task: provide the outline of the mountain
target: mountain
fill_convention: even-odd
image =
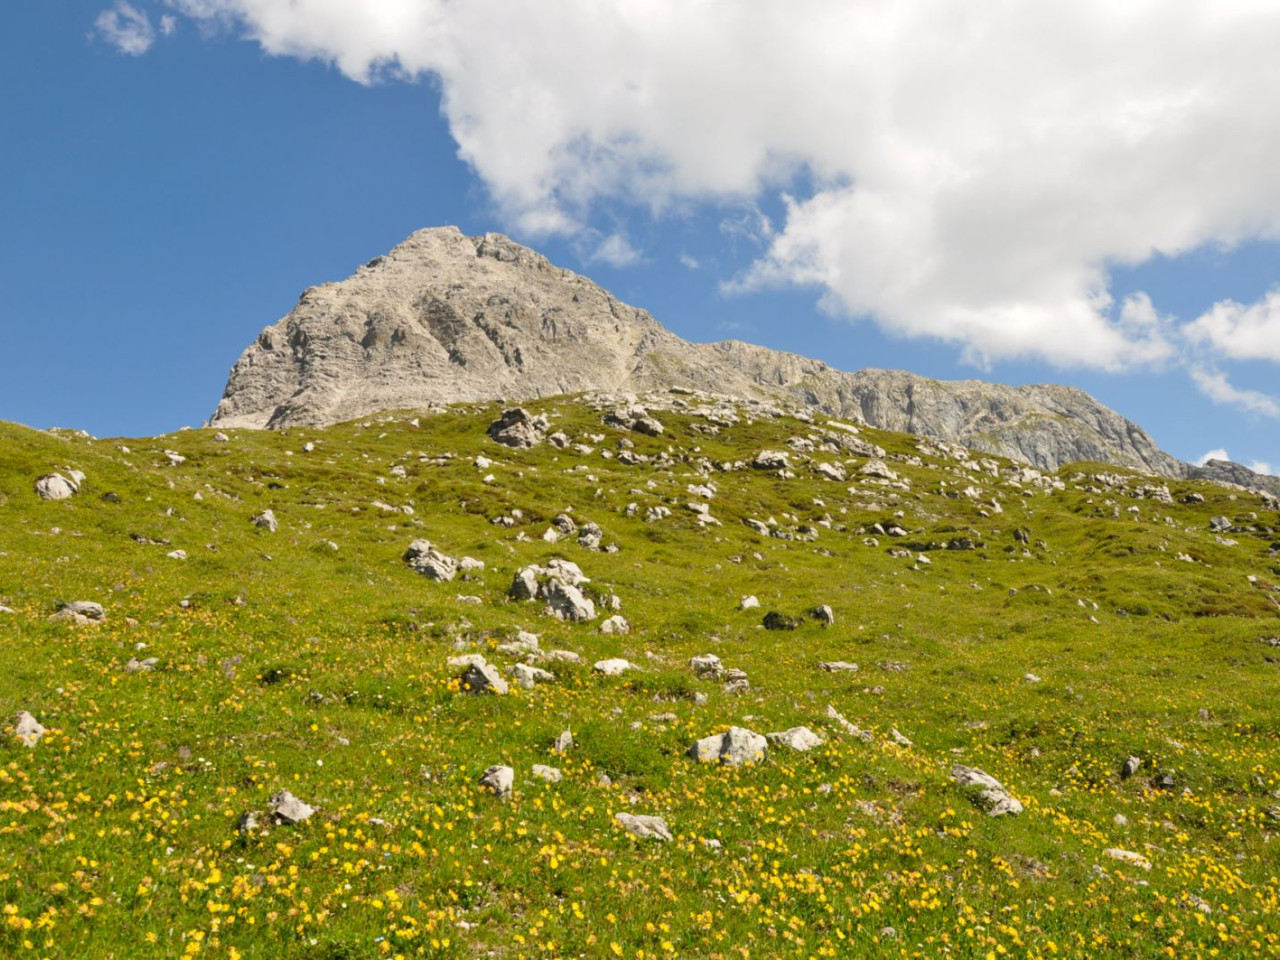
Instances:
[[[708,390],[738,398],[796,402],[877,427],[945,439],[1051,470],[1075,461],[1103,461],[1169,477],[1189,476],[1191,467],[1159,449],[1145,430],[1076,388],[1051,385],[1012,387],[975,380],[947,382],[891,370],[839,371],[820,361],[736,341],[695,345],[668,331],[647,312],[623,303],[593,282],[498,234],[468,237],[452,226],[419,231],[345,280],[307,289],[292,312],[260,334],[236,362],[212,421],[212,426],[269,428],[330,424],[380,411],[496,399],[515,401],[580,392],[633,392],[680,387]]]

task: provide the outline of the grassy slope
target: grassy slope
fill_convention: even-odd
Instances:
[[[1167,506],[1071,476],[1118,471],[1096,465],[1064,468],[1065,491],[1020,488],[934,455],[911,467],[916,438],[867,430],[911,484],[910,492],[825,482],[800,466],[793,480],[752,470],[712,474],[719,528],[700,529],[683,506],[699,476],[692,461],[664,471],[601,458],[619,437],[591,410],[564,400],[535,405],[571,436],[606,435],[590,456],[550,448],[510,452],[484,437],[498,407],[470,407],[410,425],[408,415],[319,430],[235,434],[221,445],[205,430],[124,442],[51,435],[0,423],[0,602],[16,612],[0,615],[0,716],[30,709],[52,732],[32,751],[6,736],[0,748],[0,955],[63,957],[681,956],[1130,956],[1280,954],[1274,806],[1280,782],[1273,649],[1258,641],[1280,633],[1278,595],[1245,579],[1280,580],[1272,544],[1280,519],[1255,497],[1204,484],[1170,483],[1175,499],[1198,490],[1205,504]],[[634,633],[613,638],[504,599],[515,569],[554,556],[572,558],[602,591],[618,593]],[[445,660],[456,648],[491,650],[521,626],[584,656],[585,664],[546,663],[558,682],[489,699],[463,695]],[[630,436],[639,452],[738,461],[812,429],[789,418],[738,423],[709,438],[694,418],[665,413],[666,437]],[[809,755],[773,750],[764,764],[739,770],[697,765],[682,754],[691,741],[736,723],[764,733],[806,723],[830,739]],[[1020,818],[987,819],[946,776],[955,761],[984,767],[1027,804]],[[414,537],[488,564],[476,582],[429,583],[399,561]],[[975,551],[931,551],[928,567],[864,543],[862,527],[901,512],[914,548],[966,535],[982,542]],[[321,809],[307,824],[239,838],[234,824],[283,786]],[[614,555],[539,540],[549,518],[564,510],[602,525]],[[751,691],[734,697],[690,673],[687,658],[709,651],[751,676]],[[822,528],[815,543],[758,537],[743,518],[811,523],[826,513],[848,530]],[[35,498],[33,478],[65,464],[89,474],[80,497],[50,504]],[[823,602],[835,608],[837,625],[771,633],[758,627],[765,610],[798,615]],[[612,821],[619,810],[666,816],[677,842],[637,842]],[[62,599],[101,601],[108,623],[78,628],[46,621]],[[495,762],[516,768],[516,797],[502,804],[474,783]],[[823,716],[828,702],[875,735],[872,744],[841,737]],[[983,517],[976,501],[943,497],[941,482],[999,497],[1005,512]],[[590,662],[623,655],[645,668],[618,680],[593,675]],[[1217,514],[1260,529],[1221,546],[1207,528]],[[672,517],[650,524],[622,512],[671,498]],[[1110,846],[1143,853],[1150,873],[1104,856]],[[531,763],[557,764],[566,778],[552,786],[529,776]],[[274,535],[253,527],[249,517],[270,506],[281,522]],[[563,759],[548,748],[567,726],[580,745]],[[821,659],[858,661],[857,675],[818,672]],[[159,658],[155,673],[124,672],[134,654]],[[1117,770],[1130,753],[1145,759],[1139,775],[1121,782]],[[512,530],[489,522],[516,507],[525,520]],[[411,516],[371,508],[373,500],[414,507]],[[742,595],[759,595],[761,610],[737,610]],[[894,726],[915,742],[902,748],[886,737]],[[470,462],[479,453],[500,461],[484,472]]]

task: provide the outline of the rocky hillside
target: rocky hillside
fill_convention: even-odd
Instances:
[[[335,423],[380,411],[503,398],[514,401],[585,391],[642,391],[680,386],[747,399],[798,401],[825,413],[880,427],[949,440],[1049,469],[1080,460],[1126,465],[1168,477],[1187,476],[1188,466],[1160,450],[1140,427],[1075,388],[1047,385],[1011,387],[977,381],[942,382],[894,370],[843,372],[815,360],[734,341],[694,345],[672,334],[644,311],[622,303],[598,285],[497,234],[469,238],[452,227],[422,230],[341,282],[310,288],[287,316],[261,333],[236,362],[211,424],[222,427],[278,427]]]
[[[817,416],[807,407],[670,392],[629,400],[571,397],[372,416],[325,428],[195,430],[136,440],[0,428],[0,957],[282,960],[537,958],[1047,957],[1280,957],[1280,739],[1274,706],[1280,645],[1280,500],[1194,479],[1163,480],[1096,463],[1046,473],[953,444]]]

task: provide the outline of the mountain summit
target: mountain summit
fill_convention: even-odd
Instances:
[[[682,387],[771,402],[788,401],[882,428],[958,441],[972,448],[1024,460],[1045,470],[1080,460],[1109,462],[1167,476],[1186,476],[1193,468],[1160,450],[1144,430],[1078,389],[1053,385],[1012,387],[975,380],[938,381],[904,372],[873,369],[845,373],[816,360],[735,341],[695,345],[671,333],[645,311],[623,303],[595,283],[496,233],[470,238],[453,226],[417,231],[388,254],[368,262],[346,280],[307,289],[289,315],[264,330],[235,363],[212,426],[269,428],[333,423],[379,411],[502,398],[511,402],[576,392],[633,392]]]

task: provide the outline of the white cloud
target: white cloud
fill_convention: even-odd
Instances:
[[[169,14],[161,15],[159,22],[161,34],[166,37],[174,35],[177,29],[177,20],[175,16]]]
[[[1269,417],[1280,417],[1280,401],[1273,397],[1262,392],[1234,387],[1221,371],[1193,367],[1189,372],[1198,389],[1215,403],[1236,406],[1248,412]]]
[[[95,29],[100,37],[115,47],[122,53],[134,56],[140,56],[148,51],[154,42],[156,35],[148,14],[124,0],[120,0],[112,8],[102,11],[95,21]]]
[[[688,270],[695,271],[701,269],[701,263],[694,257],[686,253],[682,252],[678,259],[680,264]]]
[[[1280,84],[1280,5],[1259,0],[1054,0],[1044,3],[932,0],[794,0],[557,2],[404,0],[168,0],[169,5],[204,24],[230,24],[271,53],[326,61],[357,81],[435,73],[461,157],[473,166],[514,226],[526,232],[580,232],[597,221],[603,203],[633,204],[660,213],[698,200],[737,206],[807,183],[806,195],[787,201],[785,220],[763,237],[768,248],[737,286],[803,282],[823,288],[825,303],[899,333],[953,341],[978,363],[1019,355],[1113,370],[1169,359],[1177,344],[1148,301],[1113,301],[1108,268],[1256,238],[1280,238],[1280,182],[1273,165],[1280,148],[1280,111],[1258,106],[1258,94]],[[1225,353],[1277,358],[1273,313],[1255,317],[1245,310],[1195,324],[1194,333]]]
[[[632,266],[642,261],[640,255],[630,243],[625,236],[620,233],[613,233],[603,240],[588,258],[588,262],[601,262],[617,268]]]
[[[1198,466],[1203,466],[1211,460],[1230,461],[1230,457],[1227,450],[1223,448],[1219,448],[1208,451],[1193,462]]]
[[[1248,466],[1249,469],[1256,473],[1264,475],[1275,475],[1276,471],[1270,463],[1263,461],[1253,461]]]
[[[1272,290],[1262,300],[1247,306],[1228,300],[1219,302],[1186,327],[1187,336],[1195,343],[1208,344],[1227,357],[1235,359],[1262,359],[1280,363],[1280,290]]]

